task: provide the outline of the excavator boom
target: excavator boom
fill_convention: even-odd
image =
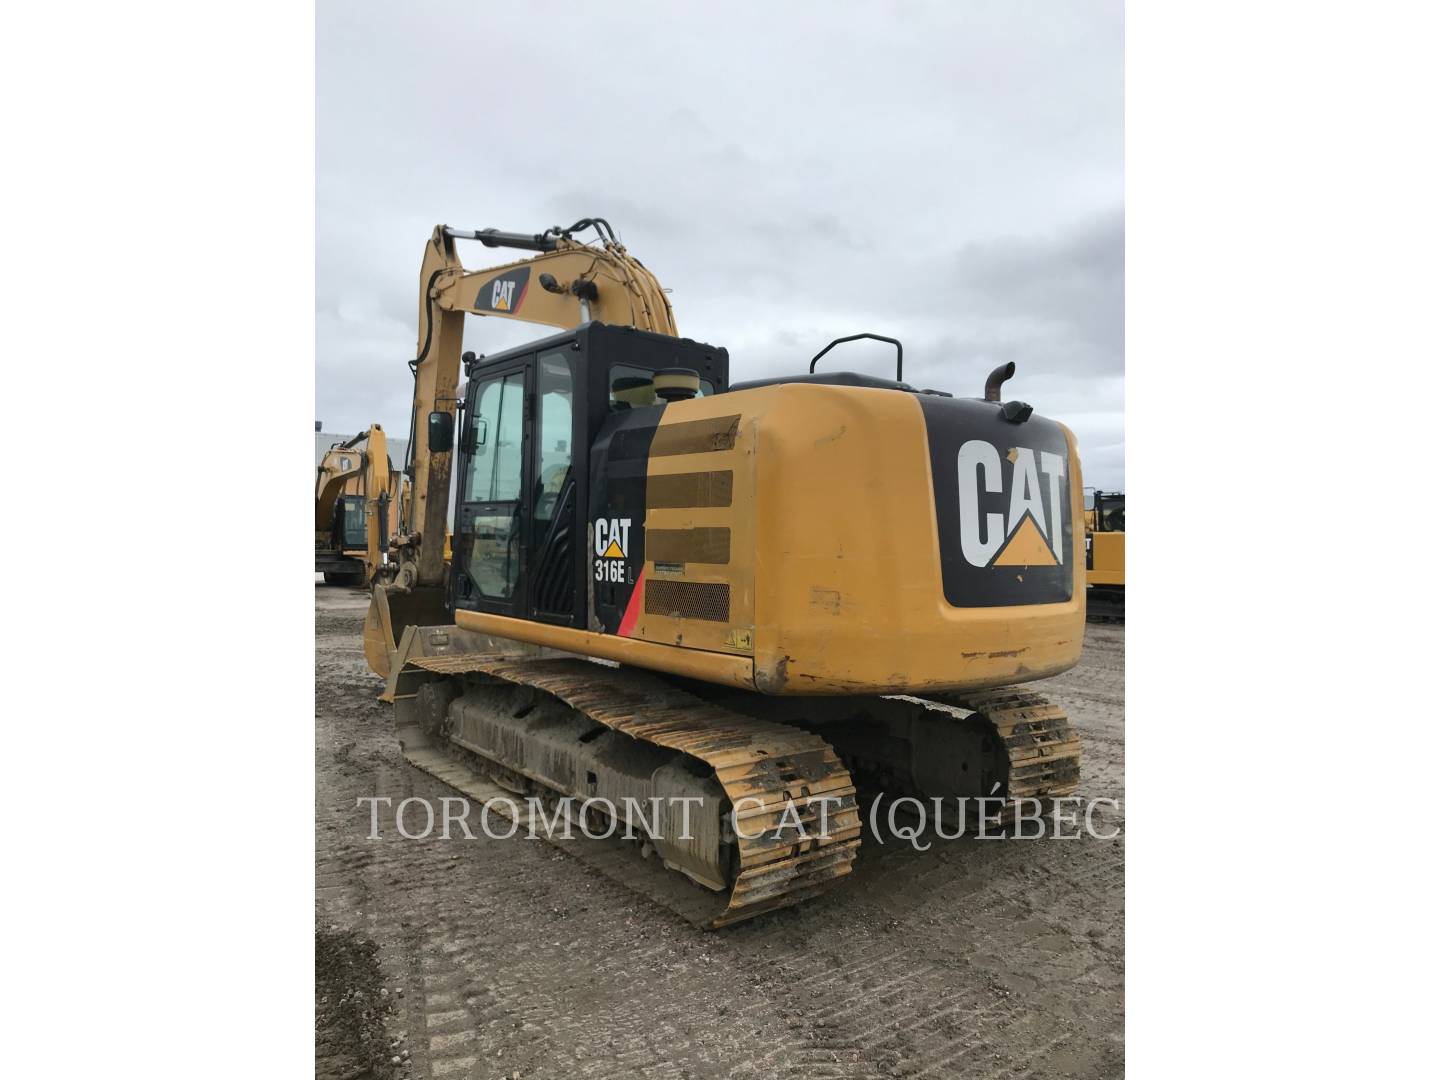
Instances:
[[[569,228],[526,234],[436,226],[425,248],[420,274],[418,351],[411,365],[414,377],[411,437],[406,471],[413,488],[391,548],[393,577],[376,591],[366,629],[366,653],[372,667],[383,675],[403,625],[432,623],[444,617],[445,553],[452,450],[447,439],[437,446],[431,437],[453,429],[466,314],[493,317],[569,329],[593,321],[675,335],[672,308],[657,278],[621,245],[604,219],[583,219]],[[456,240],[476,240],[486,246],[536,251],[531,257],[480,270],[466,270],[457,251]],[[592,227],[601,235],[598,245],[580,242],[573,234]]]

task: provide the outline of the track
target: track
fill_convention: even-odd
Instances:
[[[878,796],[919,798],[928,807],[940,798],[947,827],[953,827],[962,807],[972,829],[983,815],[998,826],[1012,820],[1021,807],[1017,800],[1052,800],[1074,794],[1081,778],[1081,741],[1063,708],[1029,687],[1017,686],[979,692],[886,697],[776,698],[686,681],[695,694],[758,719],[800,727],[828,740],[854,777],[862,801]]]
[[[483,805],[492,805],[526,829],[553,838],[540,826],[563,798],[583,800],[598,793],[593,771],[588,788],[577,782],[580,771],[562,752],[577,734],[588,740],[598,724],[640,744],[676,751],[707,767],[725,793],[718,823],[709,828],[709,848],[734,847],[726,857],[694,858],[639,837],[642,852],[662,851],[664,868],[684,873],[716,893],[696,889],[655,868],[638,869],[623,839],[565,836],[561,847],[697,925],[713,930],[813,898],[850,872],[861,829],[851,771],[868,782],[870,794],[955,800],[944,812],[953,819],[966,806],[972,827],[985,815],[1003,824],[1013,821],[1023,799],[1055,799],[1074,793],[1080,776],[1080,742],[1062,709],[1026,687],[917,698],[766,699],[635,669],[611,667],[575,658],[525,659],[499,653],[453,652],[446,655],[410,655],[402,681],[415,688],[414,674],[425,671],[432,680],[395,704],[400,741],[407,761]],[[536,694],[567,707],[561,715],[539,709]],[[744,809],[735,818],[736,836],[724,822],[732,807]],[[539,807],[509,798],[511,794],[539,800]],[[657,763],[646,758],[637,769],[653,771]],[[814,800],[827,799],[823,820]],[[647,783],[640,799],[656,793]]]
[[[1089,622],[1123,624],[1125,620],[1124,587],[1094,586],[1087,591],[1087,619]]]
[[[1004,748],[1007,766],[1003,794],[1013,813],[1015,800],[1060,798],[1072,795],[1080,783],[1081,743],[1064,710],[1037,692],[1024,687],[1009,687],[975,694],[937,695],[924,700],[969,711],[995,733]]]
[[[482,695],[502,685],[522,687],[550,696],[585,718],[635,740],[679,752],[708,766],[724,791],[729,807],[743,808],[736,818],[740,833],[733,838],[737,871],[726,892],[708,895],[694,888],[679,891],[652,876],[637,882],[635,867],[614,865],[613,843],[593,857],[582,839],[570,849],[605,872],[614,867],[625,880],[697,925],[719,928],[815,897],[849,872],[861,829],[850,776],[829,746],[816,735],[734,713],[701,700],[647,672],[614,668],[576,659],[518,660],[501,655],[471,654],[411,657],[410,665],[446,677],[464,676]],[[400,738],[407,761],[482,802],[504,807],[506,774],[520,770],[490,759],[486,750],[451,732],[440,738],[438,716],[427,724],[418,719],[401,727]],[[531,768],[522,795],[585,798],[590,792],[572,789]],[[826,799],[824,822],[814,799]],[[527,713],[535,707],[532,700],[520,705]]]

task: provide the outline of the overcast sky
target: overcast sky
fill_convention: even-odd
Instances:
[[[1077,432],[1088,486],[1123,490],[1123,4],[1116,2],[787,3],[401,4],[319,0],[317,25],[317,414],[327,431],[352,433],[375,421],[400,438],[408,428],[420,256],[434,224],[530,232],[602,215],[669,290],[680,333],[730,349],[733,380],[800,371],[832,337],[867,330],[903,339],[907,382],[975,396],[992,366],[1014,359],[1019,371],[1006,390]],[[469,318],[466,347],[488,354],[550,332],[545,327]],[[893,349],[862,342],[842,357],[846,369],[893,375]],[[512,255],[462,242],[467,267],[495,265]],[[839,349],[821,362],[840,368]]]

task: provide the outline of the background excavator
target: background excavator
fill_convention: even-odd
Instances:
[[[1000,393],[1015,365],[996,369],[978,399],[908,385],[897,341],[895,379],[814,369],[840,338],[811,360],[809,373],[731,384],[727,350],[678,337],[664,290],[600,218],[534,235],[435,228],[422,260],[410,473],[415,489],[366,614],[365,657],[383,678],[406,759],[480,802],[527,795],[552,808],[576,799],[580,823],[622,825],[630,839],[579,843],[576,853],[703,926],[719,927],[815,896],[847,874],[860,840],[857,786],[957,804],[960,798],[1059,797],[1078,785],[1080,744],[1063,711],[1021,684],[1061,672],[1078,662],[1086,620],[1081,467],[1071,432]],[[460,350],[466,313],[538,322],[563,332],[484,359]],[[455,251],[457,238],[536,252],[531,258],[482,271],[465,271]],[[441,560],[452,460],[457,468],[453,565]]]
[[[315,572],[322,572],[327,584],[358,586],[369,586],[383,562],[386,548],[400,517],[408,484],[399,471],[391,468],[384,431],[374,424],[368,430],[330,448],[317,469],[315,505]]]
[[[1096,622],[1124,622],[1125,548],[1124,494],[1094,490],[1090,498],[1091,506],[1085,511],[1086,545],[1087,615]]]

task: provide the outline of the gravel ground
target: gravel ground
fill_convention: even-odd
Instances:
[[[939,841],[927,852],[866,841],[848,880],[820,899],[719,932],[701,932],[539,840],[403,840],[389,821],[380,840],[368,840],[369,814],[356,797],[445,797],[450,789],[403,763],[389,729],[388,708],[374,700],[381,685],[364,664],[359,637],[367,597],[358,591],[316,586],[316,806],[317,928],[374,942],[382,981],[395,1008],[383,1021],[402,1063],[395,1076],[476,1078],[671,1077],[1114,1077],[1123,1074],[1124,839]],[[1123,800],[1124,628],[1094,625],[1079,668],[1036,686],[1066,707],[1084,742],[1081,796]],[[355,1076],[356,1051],[317,1040],[317,1072]],[[1123,829],[1123,805],[1096,814],[1097,830]]]

